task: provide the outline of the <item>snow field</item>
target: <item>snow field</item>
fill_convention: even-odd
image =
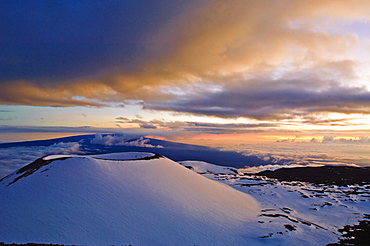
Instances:
[[[93,245],[123,244],[142,245],[195,245],[243,245],[247,243],[256,244],[259,239],[255,237],[254,227],[250,225],[255,223],[259,210],[259,205],[253,198],[226,185],[206,178],[166,158],[158,158],[147,160],[132,160],[120,161],[116,159],[126,159],[134,154],[117,155],[110,154],[90,157],[61,156],[42,159],[51,162],[30,174],[11,183],[21,175],[16,173],[1,182],[0,191],[0,219],[5,226],[0,227],[0,241],[23,243],[30,242]],[[140,159],[149,155],[141,156],[133,155]]]

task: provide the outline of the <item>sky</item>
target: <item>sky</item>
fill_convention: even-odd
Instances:
[[[349,141],[356,144],[367,143],[370,135],[370,17],[370,0],[302,0],[160,0],[156,1],[140,0],[66,0],[60,1],[38,0],[1,0],[0,5],[0,141],[12,141],[96,132],[125,132],[184,142],[226,147],[235,144],[286,141],[297,139],[302,142],[324,142],[331,138],[333,143]]]

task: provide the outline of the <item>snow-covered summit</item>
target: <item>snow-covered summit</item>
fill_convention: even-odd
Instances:
[[[110,160],[122,160],[120,161],[127,160],[136,160],[144,158],[154,157],[155,156],[160,157],[160,155],[154,153],[144,152],[121,152],[119,153],[110,153],[108,154],[90,155],[86,157],[92,158]],[[50,160],[63,158],[76,157],[83,157],[79,155],[49,155],[42,158],[44,160]]]
[[[151,153],[132,152],[87,156],[50,156],[41,158],[6,177],[0,181],[0,220],[3,226],[0,227],[0,241],[23,243],[29,242],[89,245],[127,244],[140,245],[250,245],[257,244],[253,225],[259,212],[259,205],[253,198],[224,184],[206,178],[162,156]]]

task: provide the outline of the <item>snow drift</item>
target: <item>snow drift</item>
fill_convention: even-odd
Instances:
[[[89,156],[74,156],[68,155],[43,157],[1,180],[0,185],[0,241],[23,243],[29,242],[89,245],[129,244],[136,245],[243,245],[254,244],[257,239],[250,234],[254,229],[251,225],[255,223],[259,210],[258,204],[253,198],[226,185],[206,178],[160,155],[149,153],[131,152]]]

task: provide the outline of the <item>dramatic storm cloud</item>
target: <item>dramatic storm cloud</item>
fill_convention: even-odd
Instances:
[[[4,129],[37,129],[68,127],[73,132],[117,132],[166,137],[176,135],[186,137],[208,134],[257,134],[274,135],[278,132],[289,135],[322,136],[321,131],[338,136],[368,136],[370,128],[370,48],[370,2],[366,0],[304,0],[207,0],[151,1],[147,0],[69,1],[2,0],[0,4],[1,37],[0,44],[0,123]],[[11,140],[11,132],[7,132],[7,137],[0,138],[0,142]]]
[[[213,122],[212,117],[227,120],[243,118],[245,124],[275,124],[282,121],[299,119],[300,123],[315,125],[325,121],[327,126],[338,124],[358,124],[353,119],[361,114],[362,122],[370,116],[369,55],[370,36],[367,31],[370,27],[370,2],[366,0],[307,0],[303,1],[289,0],[254,0],[147,1],[31,1],[4,0],[0,2],[1,29],[0,54],[0,105],[23,105],[61,108],[82,108],[79,114],[80,122],[88,122],[87,111],[92,112],[91,108],[117,108],[123,113],[111,113],[110,120],[99,121],[95,119],[95,126],[125,128],[134,122],[126,121],[124,125],[113,120],[119,116],[132,118],[132,114],[147,112],[142,122],[135,123],[142,129],[174,128],[171,122],[192,120],[175,119],[174,113],[202,117],[203,122]],[[17,121],[16,115],[6,111],[15,109],[3,107],[1,121],[10,124]],[[155,118],[147,116],[154,110],[164,115],[164,124],[149,122]],[[53,126],[60,126],[46,116],[40,117]],[[141,108],[133,112],[131,102],[139,102]],[[340,113],[341,117],[328,117]]]

